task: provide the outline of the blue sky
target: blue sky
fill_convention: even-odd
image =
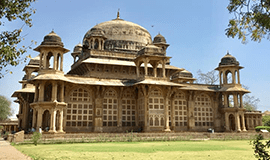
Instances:
[[[37,41],[37,45],[31,46],[34,48],[42,42],[44,36],[48,34],[53,29],[61,38],[66,48],[72,51],[75,45],[82,42],[84,34],[96,24],[116,18],[118,7],[120,10],[120,17],[125,20],[139,24],[148,30],[152,36],[152,38],[160,32],[166,39],[170,45],[167,51],[167,55],[172,57],[171,62],[172,65],[189,70],[195,75],[199,69],[203,72],[207,72],[216,68],[222,57],[226,54],[227,50],[239,61],[241,66],[246,67],[240,71],[241,83],[249,87],[252,95],[260,99],[258,110],[264,111],[270,108],[270,69],[269,40],[264,39],[259,43],[250,41],[246,44],[242,44],[240,40],[226,37],[225,30],[228,24],[228,20],[233,16],[228,13],[226,8],[230,0],[221,1],[213,0],[191,0],[185,1],[173,0],[169,1],[153,0],[144,1],[140,0],[133,1],[119,0],[109,1],[101,0],[97,1],[83,0],[56,0],[50,0],[34,2],[32,6],[36,9],[36,14],[32,15],[33,23],[33,27],[29,28],[23,26],[23,32],[25,39],[21,45],[28,46],[32,40]],[[2,79],[0,79],[0,95],[4,95],[12,100],[11,96],[14,91],[21,89],[21,85],[17,81],[21,80],[24,74],[22,70],[26,63],[23,63],[16,67],[9,67],[6,69],[11,69],[14,74],[8,74]],[[73,60],[69,51],[64,57],[64,70],[66,74],[69,70]],[[22,26],[23,22],[17,21],[12,23],[8,23],[0,30],[11,30]],[[28,50],[28,54],[34,57],[38,55],[38,51]],[[18,109],[18,105],[14,103],[12,105],[17,115]]]

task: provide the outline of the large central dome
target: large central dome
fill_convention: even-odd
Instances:
[[[98,30],[98,35],[103,36],[106,38],[104,45],[104,49],[107,50],[138,50],[140,49],[147,44],[151,44],[152,42],[151,36],[147,30],[141,26],[137,24],[127,21],[123,20],[118,17],[117,18],[110,21],[108,21],[98,24],[91,29],[85,34],[83,41],[84,45],[87,40],[87,43],[91,36],[96,35]]]

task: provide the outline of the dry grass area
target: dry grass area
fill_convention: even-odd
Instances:
[[[120,142],[98,143],[86,143],[64,144],[42,144],[37,146],[31,145],[14,145],[18,150],[34,159],[105,159],[112,159],[116,160],[123,159],[137,159],[135,160],[144,159],[153,159],[157,160],[166,159],[181,159],[188,160],[201,159],[201,160],[205,159],[210,160],[208,159],[218,160],[216,159],[229,160],[235,159],[240,160],[255,160],[253,153],[252,146],[248,140],[242,140],[240,141],[184,141],[152,142]]]

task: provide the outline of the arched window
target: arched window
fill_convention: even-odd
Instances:
[[[227,70],[229,71],[226,71],[226,80],[227,84],[231,84],[233,82],[233,78],[234,78],[232,75],[231,71]]]
[[[92,98],[91,93],[84,89],[80,88],[76,89],[69,95],[69,101],[66,112],[66,126],[69,127],[89,127],[93,126],[93,113]]]
[[[174,109],[175,115],[174,113],[175,122],[175,126],[187,126],[187,105],[185,95],[184,93],[177,93],[174,97],[173,103],[174,105]]]
[[[42,118],[42,129],[45,130],[48,126],[50,129],[50,122],[51,116],[49,110],[45,110],[43,113]]]
[[[234,102],[235,104],[234,100],[233,95],[228,95],[228,99],[229,105],[228,103],[229,107],[234,107]]]
[[[111,89],[110,89],[105,92],[105,93],[103,101],[103,126],[109,126],[109,127],[113,126],[117,126],[118,114],[118,105],[117,94],[115,90]]]
[[[49,52],[46,58],[46,69],[53,68],[53,61],[54,63],[53,54],[50,52]]]
[[[96,39],[94,45],[94,49],[98,49],[99,45],[99,43],[98,39]]]
[[[44,87],[44,101],[51,101],[52,99],[52,84],[48,82],[47,82]]]
[[[128,89],[126,89],[123,94],[122,105],[122,126],[134,126],[136,125],[135,122],[136,109],[136,105],[135,101],[136,101],[134,92],[132,90]]]
[[[195,126],[200,126],[204,127],[205,126],[210,127],[208,126],[213,126],[213,111],[211,105],[211,101],[209,96],[205,94],[201,94],[196,97],[194,110]]]

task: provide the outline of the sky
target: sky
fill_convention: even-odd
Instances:
[[[260,43],[249,40],[247,44],[242,44],[241,40],[228,38],[225,34],[229,19],[234,16],[228,13],[226,8],[230,0],[203,0],[190,0],[186,1],[178,0],[172,0],[168,1],[160,0],[138,0],[134,1],[120,0],[49,0],[44,1],[38,0],[31,5],[37,12],[32,16],[33,22],[33,27],[29,28],[20,21],[8,22],[4,26],[0,27],[0,30],[11,30],[23,27],[24,40],[20,45],[30,46],[32,39],[38,43],[30,47],[36,48],[42,42],[45,35],[49,34],[52,30],[60,36],[65,48],[72,50],[64,55],[64,72],[66,73],[70,70],[73,60],[71,53],[75,45],[82,42],[85,33],[98,23],[109,21],[116,18],[118,9],[120,9],[120,18],[140,25],[147,29],[153,38],[159,33],[164,36],[170,45],[167,51],[167,55],[171,57],[171,65],[188,70],[196,77],[196,74],[199,69],[203,72],[212,71],[217,67],[221,59],[228,52],[237,59],[244,68],[240,72],[240,82],[249,87],[250,95],[260,99],[258,106],[258,110],[264,111],[270,109],[270,66],[269,62],[270,58],[269,50],[270,46],[270,41],[264,38]],[[4,78],[0,79],[0,95],[3,95],[13,102],[16,98],[10,98],[14,91],[21,89],[20,81],[24,75],[23,69],[27,62],[14,67],[7,67],[6,69],[12,70],[13,74],[6,74]],[[13,118],[18,112],[19,105],[12,102],[12,107],[14,110]],[[39,53],[29,49],[25,56],[30,54],[32,57],[36,57]]]

